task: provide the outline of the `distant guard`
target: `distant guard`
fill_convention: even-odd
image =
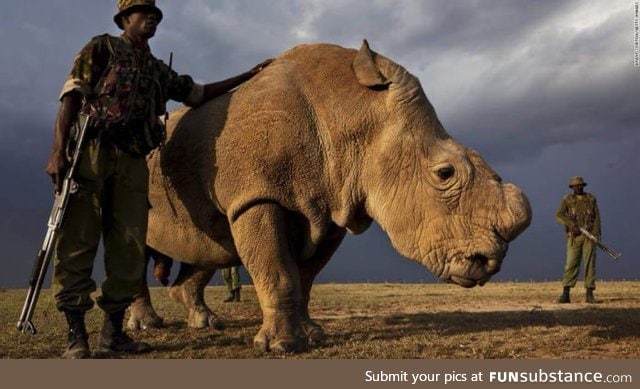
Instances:
[[[588,184],[579,175],[570,179],[569,186],[573,192],[564,196],[556,215],[557,222],[565,226],[567,238],[566,262],[563,277],[563,293],[558,299],[558,303],[570,303],[570,289],[576,285],[581,262],[584,263],[585,273],[584,282],[586,290],[586,303],[595,303],[594,295],[596,275],[596,247],[594,242],[581,233],[580,228],[584,229],[599,239],[601,235],[601,224],[599,210],[595,196],[584,191],[584,187]]]

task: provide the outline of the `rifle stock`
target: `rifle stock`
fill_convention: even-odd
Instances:
[[[54,247],[58,234],[63,222],[70,196],[77,191],[78,186],[74,180],[79,164],[86,136],[87,128],[90,121],[88,116],[80,114],[75,124],[80,128],[77,133],[76,142],[70,166],[65,175],[63,182],[61,193],[56,193],[53,206],[47,224],[47,231],[41,248],[36,257],[29,281],[29,287],[17,326],[18,331],[35,335],[37,331],[32,319],[53,252]]]

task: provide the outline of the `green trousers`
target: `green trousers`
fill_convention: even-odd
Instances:
[[[575,287],[580,269],[581,261],[584,265],[585,273],[584,282],[585,288],[591,288],[595,289],[596,271],[596,256],[594,243],[583,235],[575,237],[571,237],[567,239],[567,249],[566,262],[563,277],[563,286],[570,287]]]
[[[132,301],[133,295],[139,289],[145,269],[145,252],[148,210],[148,171],[144,157],[130,156],[104,141],[93,139],[86,145],[80,164],[76,181],[80,189],[71,196],[66,215],[55,247],[53,285],[57,308],[61,310],[84,311],[91,309],[94,304],[90,294],[96,290],[96,284],[91,276],[96,253],[102,235],[104,248],[105,279],[101,286],[101,296],[97,298],[97,304],[107,313],[113,313],[126,308]]]
[[[239,266],[231,266],[233,267],[224,268],[223,267],[221,271],[224,282],[229,292],[242,288],[241,287],[239,276]]]

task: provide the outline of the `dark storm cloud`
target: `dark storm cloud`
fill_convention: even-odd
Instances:
[[[340,42],[356,42],[363,37],[357,33],[365,33],[367,38],[396,58],[410,58],[415,51],[427,53],[435,57],[440,53],[450,50],[485,53],[513,41],[548,16],[556,13],[564,7],[566,2],[525,2],[489,1],[485,2],[436,0],[432,1],[375,2],[365,1],[333,1],[323,2],[323,6],[319,8],[314,22],[309,24],[310,35]]]
[[[557,279],[562,266],[564,249],[561,229],[552,218],[569,176],[583,173],[601,202],[605,236],[623,252],[633,253],[639,249],[631,228],[640,218],[637,202],[640,137],[637,131],[640,120],[640,68],[633,66],[632,3],[627,1],[515,1],[497,0],[475,1],[417,0],[389,1],[361,0],[199,0],[157,1],[165,16],[151,45],[156,56],[166,61],[174,51],[174,69],[205,82],[232,76],[299,43],[326,42],[357,48],[366,37],[374,50],[401,64],[419,78],[448,132],[465,145],[478,149],[502,176],[525,189],[535,212],[532,226],[513,243],[499,279]],[[5,38],[0,51],[0,175],[13,178],[0,191],[3,218],[0,223],[0,243],[4,248],[4,262],[12,271],[0,273],[0,286],[23,286],[42,236],[51,201],[50,183],[43,171],[50,144],[58,94],[74,56],[90,37],[103,33],[120,34],[112,19],[117,1],[93,0],[4,0],[0,17],[0,33]],[[362,236],[348,238],[319,278],[323,281],[410,281],[433,280],[432,275],[415,263],[401,260],[382,231],[375,226]],[[637,276],[640,267],[630,260],[613,266],[599,261],[600,274],[609,278]]]
[[[580,141],[586,138],[606,139],[635,136],[635,125],[640,119],[640,103],[637,86],[640,81],[640,72],[630,66],[628,31],[621,27],[629,17],[618,11],[591,28],[584,28],[580,34],[567,33],[560,35],[558,29],[550,27],[538,28],[542,36],[532,43],[520,45],[534,54],[514,62],[510,59],[496,61],[496,70],[485,75],[477,87],[471,88],[464,111],[447,113],[450,118],[449,127],[459,131],[461,136],[468,139],[482,151],[487,150],[497,157],[493,160],[520,158],[540,153],[544,148],[554,144]]]
[[[458,114],[454,114],[445,124],[458,139],[484,153],[490,155],[490,162],[502,162],[537,156],[547,147],[561,143],[572,143],[588,139],[605,140],[613,138],[634,138],[638,136],[636,123],[640,123],[640,102],[637,87],[640,81],[640,73],[620,75],[605,84],[590,83],[588,79],[582,84],[573,86],[557,91],[547,89],[530,92],[526,97],[511,101],[501,101],[481,102]]]

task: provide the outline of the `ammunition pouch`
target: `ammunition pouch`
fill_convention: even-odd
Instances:
[[[128,123],[111,123],[91,117],[87,130],[86,139],[88,140],[100,138],[101,141],[105,141],[132,156],[137,157],[146,157],[151,151],[163,145],[166,136],[166,131],[163,124],[159,119],[150,123],[142,120],[138,121],[131,121]],[[77,137],[87,115],[81,114],[79,118],[73,126],[71,130],[70,139],[67,146],[67,155],[70,156],[70,154],[75,148]]]
[[[123,151],[135,157],[144,157],[163,144],[166,137],[166,130],[162,122],[159,120],[148,121],[144,120],[138,121],[130,121],[126,123],[107,123],[103,128],[105,139]]]

